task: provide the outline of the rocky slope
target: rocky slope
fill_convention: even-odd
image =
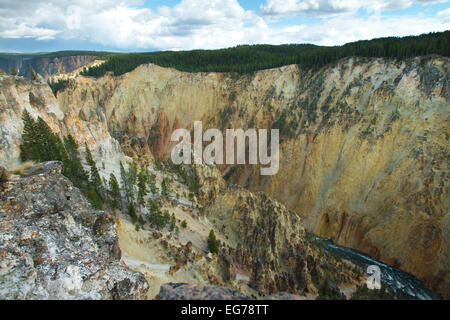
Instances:
[[[262,177],[256,167],[220,167],[227,179],[256,191],[265,191],[297,213],[309,229],[321,236],[331,238],[338,244],[354,248],[415,275],[433,289],[449,297],[449,234],[450,230],[448,173],[449,99],[448,58],[426,57],[402,61],[379,59],[347,59],[319,70],[303,70],[293,65],[242,76],[217,73],[186,73],[146,64],[120,77],[105,76],[98,79],[80,77],[64,91],[57,94],[61,109],[89,122],[104,122],[112,136],[120,142],[127,155],[165,158],[171,149],[169,140],[172,130],[179,127],[191,129],[194,120],[202,120],[205,127],[231,128],[269,128],[273,125],[281,129],[280,170],[277,175]]]
[[[317,296],[320,285],[327,279],[335,285],[337,297],[345,287],[350,295],[364,280],[361,270],[350,263],[332,255],[322,247],[304,230],[298,217],[279,203],[260,193],[254,194],[242,188],[227,188],[217,168],[202,165],[195,167],[195,174],[200,182],[199,198],[196,207],[185,206],[187,202],[182,195],[179,200],[152,195],[161,206],[161,210],[167,210],[178,221],[186,221],[187,225],[172,233],[167,227],[158,232],[147,225],[138,231],[126,216],[121,216],[117,228],[123,253],[123,260],[129,266],[143,273],[151,286],[148,298],[154,298],[158,293],[158,288],[166,282],[183,282],[227,287],[254,298],[259,298],[281,292],[288,292],[310,299]],[[158,176],[163,174],[166,179],[174,181],[171,184],[172,193],[181,194],[188,187],[174,182],[178,179],[168,171],[152,171]],[[207,245],[210,229],[215,231],[219,244],[219,254],[210,254]]]
[[[249,276],[250,280],[249,285],[263,295],[268,295],[280,292],[287,292],[304,294],[308,293],[317,294],[319,286],[328,278],[337,285],[358,285],[359,278],[350,265],[324,251],[305,230],[299,217],[293,212],[288,210],[281,204],[271,199],[263,193],[252,193],[242,188],[229,188],[220,192],[211,205],[205,207],[203,213],[227,239],[226,246],[221,252],[229,277],[233,278],[238,272]]]
[[[142,299],[146,297],[148,283],[141,273],[130,271],[121,264],[121,251],[119,247],[114,218],[105,212],[93,210],[88,202],[81,194],[61,173],[62,167],[59,162],[47,162],[30,168],[20,176],[14,176],[2,186],[0,197],[0,254],[1,258],[0,269],[0,299]]]

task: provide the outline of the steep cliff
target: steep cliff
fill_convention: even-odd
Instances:
[[[240,184],[254,191],[265,191],[297,213],[309,229],[321,236],[331,238],[338,244],[354,248],[415,275],[433,289],[449,297],[450,281],[449,235],[450,231],[448,171],[449,101],[449,59],[436,57],[425,57],[402,61],[382,59],[346,59],[318,70],[305,70],[292,65],[241,76],[223,73],[186,73],[150,65],[142,65],[133,71],[118,77],[107,75],[98,79],[79,76],[65,91],[57,93],[61,110],[85,120],[105,123],[110,134],[119,141],[129,156],[165,158],[171,150],[169,139],[173,129],[181,127],[191,129],[195,120],[202,120],[205,128],[279,128],[281,133],[280,170],[275,176],[259,176],[259,168],[248,166],[220,167],[228,181]]]
[[[7,72],[12,68],[21,76],[30,77],[31,71],[33,70],[44,77],[44,79],[48,79],[52,75],[56,74],[69,73],[95,60],[98,55],[68,55],[63,53],[58,56],[58,54],[25,55],[13,54],[0,54],[0,68]]]

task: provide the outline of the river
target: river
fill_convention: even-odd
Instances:
[[[341,257],[350,261],[366,270],[369,265],[376,265],[380,268],[381,274],[381,281],[395,292],[398,297],[402,299],[437,300],[441,299],[441,297],[430,290],[421,282],[416,278],[410,274],[376,260],[366,255],[351,249],[339,246],[335,244],[330,240],[317,237],[313,237],[318,241],[326,245],[327,249],[339,254]]]

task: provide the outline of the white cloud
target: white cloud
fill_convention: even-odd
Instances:
[[[30,27],[24,24],[16,25],[16,28],[2,31],[0,31],[0,37],[7,38],[34,38],[38,40],[45,40],[54,39],[56,34],[59,32],[54,30],[44,28]]]
[[[363,0],[266,0],[265,4],[260,6],[261,14],[275,16],[296,15],[303,14],[315,16],[327,16],[334,15],[345,12],[355,12],[360,9],[365,9],[371,11],[385,11],[403,9],[410,7],[415,2],[423,4],[431,4],[447,2],[447,0],[369,0],[371,1]]]
[[[368,19],[365,19],[352,16],[339,16],[323,20],[320,24],[303,26],[292,26],[281,30],[276,36],[280,39],[280,43],[292,42],[301,43],[313,43],[321,45],[341,45],[350,42],[360,40],[365,40],[382,37],[416,35],[431,32],[445,31],[450,29],[450,22],[447,15],[438,15],[436,17],[430,18],[406,17],[393,17],[381,18],[375,15]]]
[[[442,3],[446,3],[449,1],[447,0],[416,0],[414,1],[422,4],[433,4]]]
[[[314,15],[325,15],[353,11],[357,10],[356,1],[348,0],[306,0],[302,1],[298,0],[268,0],[265,4],[260,6],[261,12],[264,14],[277,16],[298,14],[303,13]]]
[[[83,0],[74,1],[64,0],[43,1],[9,0],[0,0],[0,38],[31,38],[39,40],[83,40],[106,46],[129,50],[170,50],[204,48],[209,49],[233,46],[238,44],[267,43],[277,44],[284,43],[302,43],[309,42],[326,45],[341,44],[351,41],[385,36],[418,34],[433,31],[441,31],[450,29],[447,9],[442,11],[432,18],[404,16],[392,17],[382,17],[381,11],[409,7],[413,0],[376,0],[372,1],[354,0],[267,0],[260,10],[265,14],[243,9],[237,0],[184,0],[172,7],[164,6],[154,10],[141,7],[142,1],[102,0],[97,1]],[[321,22],[313,25],[303,24],[285,26],[273,23],[269,15],[280,16],[300,13],[323,17]],[[358,17],[356,13],[359,8],[364,8],[374,13],[368,18]],[[423,4],[437,1],[416,0]]]
[[[449,8],[442,10],[437,13],[437,17],[441,19],[444,23],[450,23],[450,8]]]
[[[260,41],[260,33],[267,29],[267,25],[262,18],[251,12],[243,9],[236,0],[217,0],[206,3],[202,1],[184,0],[173,8],[162,7],[155,13],[147,9],[142,9],[120,6],[104,11],[82,20],[84,30],[88,30],[89,38],[94,41],[106,45],[113,45],[120,48],[134,48],[143,49],[148,48],[173,49],[215,48],[239,44],[253,38]]]

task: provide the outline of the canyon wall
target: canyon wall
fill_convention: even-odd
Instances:
[[[56,97],[62,116],[57,125],[76,134],[79,129],[66,123],[71,119],[87,130],[100,130],[106,139],[91,138],[101,147],[103,141],[117,141],[128,156],[164,159],[171,151],[170,133],[178,127],[192,129],[194,120],[202,120],[204,128],[280,128],[280,171],[275,176],[260,176],[257,166],[219,166],[229,183],[237,183],[254,191],[264,191],[298,214],[307,228],[323,237],[331,238],[338,244],[356,249],[413,274],[434,290],[450,298],[450,271],[449,238],[450,230],[448,169],[449,147],[449,58],[426,57],[401,61],[382,59],[347,59],[318,70],[305,70],[293,65],[244,75],[220,73],[187,73],[151,65],[142,65],[133,71],[118,77],[107,75],[97,79],[80,76]],[[10,85],[3,101],[7,102],[17,89]],[[13,141],[2,142],[2,160],[7,157],[6,149]],[[101,158],[107,161],[110,155],[105,153]],[[15,126],[20,126],[18,117]]]
[[[69,73],[95,60],[97,56],[83,55],[78,55],[54,57],[39,57],[27,58],[25,54],[24,56],[17,55],[17,57],[11,55],[1,56],[0,54],[0,68],[9,73],[9,68],[14,68],[18,74],[18,75],[30,78],[31,71],[33,70],[44,77],[44,79],[48,79],[51,75],[58,74]]]

